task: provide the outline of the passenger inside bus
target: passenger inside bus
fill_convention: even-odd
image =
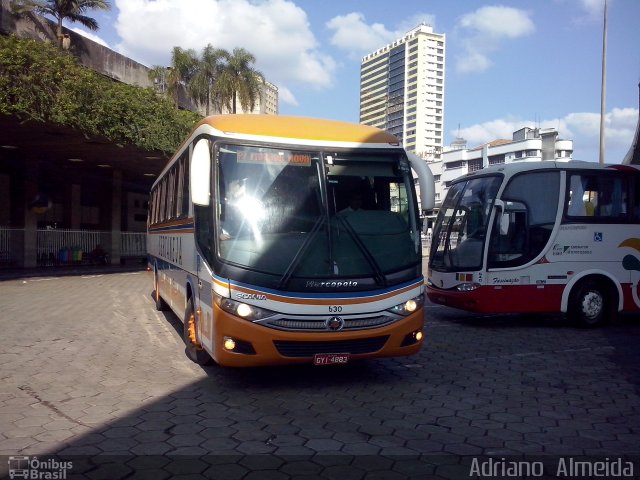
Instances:
[[[363,206],[363,198],[362,194],[358,192],[355,192],[350,195],[349,205],[337,213],[341,214],[345,214],[356,211],[361,210]]]

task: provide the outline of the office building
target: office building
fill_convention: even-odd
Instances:
[[[498,139],[482,145],[469,149],[463,139],[457,138],[443,154],[441,173],[436,179],[436,204],[443,200],[449,185],[452,181],[465,174],[476,171],[491,165],[511,163],[526,161],[572,161],[573,149],[573,141],[558,138],[558,131],[554,128],[537,128],[525,127],[513,132],[512,139]]]
[[[264,85],[262,89],[261,96],[257,101],[253,109],[246,111],[241,106],[239,101],[237,102],[236,109],[236,114],[267,114],[278,115],[278,87],[274,84],[265,80]],[[222,113],[232,113],[223,107]]]
[[[398,137],[406,149],[429,161],[439,160],[442,152],[445,90],[445,35],[434,33],[432,26],[421,24],[399,39],[364,57],[361,64],[360,93],[360,123],[384,129]]]

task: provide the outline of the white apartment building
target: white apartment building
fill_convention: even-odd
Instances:
[[[434,33],[432,27],[422,23],[399,39],[364,57],[361,63],[360,92],[360,123],[384,129],[398,137],[404,147],[428,161],[440,160],[443,144],[443,133],[445,86],[445,35]]]
[[[451,182],[462,175],[482,169],[490,165],[529,161],[572,161],[573,147],[573,141],[558,138],[558,132],[554,127],[545,129],[525,127],[513,133],[511,140],[505,139],[500,139],[469,149],[463,139],[457,139],[443,152],[440,173],[436,174],[437,169],[435,165],[430,164],[436,183],[436,204],[441,203]]]

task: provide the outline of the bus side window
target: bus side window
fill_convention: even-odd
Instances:
[[[632,213],[635,220],[640,220],[640,176],[633,177],[634,187],[634,196]]]
[[[598,200],[596,210],[596,216],[608,218],[619,218],[626,215],[627,211],[626,184],[621,177],[616,177],[604,176],[598,179],[598,192],[597,196]]]

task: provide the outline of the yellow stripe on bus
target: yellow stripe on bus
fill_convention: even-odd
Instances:
[[[394,135],[374,127],[340,121],[290,116],[274,115],[238,114],[236,115],[218,115],[210,116],[202,120],[198,126],[205,124],[228,134],[238,134],[311,140],[318,140],[330,142],[348,142],[370,144],[385,144],[398,145],[398,140]]]

